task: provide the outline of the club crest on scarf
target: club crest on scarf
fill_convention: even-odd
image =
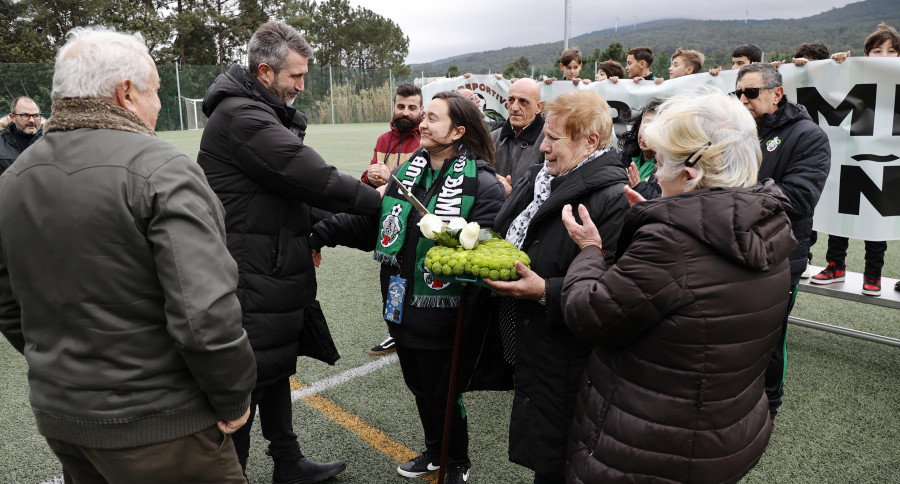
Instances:
[[[413,283],[411,305],[417,307],[451,308],[459,305],[461,284],[442,281],[424,270],[421,263],[429,249],[434,246],[434,242],[415,229],[419,214],[401,192],[398,185],[391,182],[383,198],[378,237],[373,258],[383,264],[400,267],[402,261],[400,256],[405,247],[411,248],[407,256],[414,257],[414,275],[409,279]],[[457,217],[467,217],[473,206],[478,188],[477,179],[477,160],[469,158],[464,151],[453,159],[445,159],[442,167],[436,170],[430,169],[430,157],[426,151],[420,151],[417,155],[397,169],[395,176],[417,199],[421,200],[427,211],[445,220]],[[411,232],[417,238],[408,245],[405,241]]]
[[[423,278],[425,283],[427,287],[433,290],[441,290],[449,287],[449,285],[433,276],[431,271],[423,266]]]
[[[390,211],[383,219],[381,225],[381,239],[380,243],[382,247],[390,247],[397,239],[397,238],[402,231],[400,215],[403,209],[403,207],[398,203],[392,207]]]

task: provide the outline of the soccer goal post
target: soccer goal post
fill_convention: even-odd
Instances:
[[[186,122],[188,130],[197,130],[202,129],[206,126],[207,118],[202,111],[202,99],[195,99],[183,97],[186,109]]]

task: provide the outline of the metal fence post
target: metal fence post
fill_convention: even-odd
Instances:
[[[175,62],[176,85],[177,87],[177,104],[179,109],[179,113],[180,129],[184,131],[181,103],[182,98],[180,88],[180,82],[178,64],[179,63]]]
[[[335,124],[335,120],[334,97],[334,90],[332,72],[332,68],[333,67],[329,66],[329,80],[330,90],[331,112],[332,124]]]

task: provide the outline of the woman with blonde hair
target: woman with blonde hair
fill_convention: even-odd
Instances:
[[[644,202],[634,190],[624,188],[633,206],[626,215],[613,266],[604,262],[604,242],[581,208],[583,226],[574,220],[571,205],[563,210],[563,222],[581,251],[568,269],[561,297],[567,325],[576,337],[593,347],[575,406],[575,416],[569,438],[567,482],[736,482],[757,463],[765,449],[772,429],[764,387],[764,373],[788,306],[789,255],[796,244],[786,212],[790,203],[773,184],[755,185],[761,156],[753,119],[738,100],[716,91],[675,96],[662,104],[653,123],[645,127],[646,142],[656,153],[662,198]]]

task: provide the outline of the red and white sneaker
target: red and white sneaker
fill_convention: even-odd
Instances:
[[[865,295],[874,296],[881,296],[881,277],[877,276],[869,276],[865,275],[861,293]]]
[[[810,278],[810,283],[820,285],[824,285],[845,281],[845,265],[842,265],[839,269],[834,262],[829,262],[828,266],[823,270]]]

